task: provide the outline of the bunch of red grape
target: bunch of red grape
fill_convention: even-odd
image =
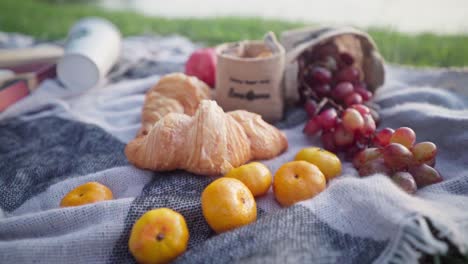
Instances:
[[[355,66],[355,60],[352,55],[346,52],[339,52],[337,46],[332,43],[325,43],[316,47],[312,50],[307,50],[298,58],[299,72],[299,91],[303,103],[311,99],[318,101],[325,98],[333,104],[344,106],[350,106],[354,104],[360,104],[369,101],[372,96],[372,92],[368,90],[366,84],[363,80],[363,76],[359,68]]]
[[[310,118],[304,129],[305,134],[313,135],[320,131],[323,145],[327,149],[331,151],[344,151],[351,157],[356,153],[368,146],[374,134],[379,116],[369,101],[373,93],[367,89],[363,76],[358,68],[354,58],[349,53],[339,52],[337,47],[332,43],[324,43],[311,50],[307,50],[299,57],[299,90],[307,112]]]
[[[353,162],[354,166],[358,169],[360,175],[365,176],[377,173],[383,173],[391,176],[392,178],[401,188],[409,193],[414,193],[419,188],[442,181],[442,178],[438,171],[434,168],[437,151],[436,145],[431,142],[422,142],[415,144],[416,140],[416,134],[411,128],[405,127],[401,127],[395,130],[389,128],[385,128],[376,133],[373,140],[374,146],[361,151],[354,157]]]
[[[372,92],[367,89],[360,70],[354,66],[356,60],[348,53],[340,53],[335,45],[331,43],[325,43],[312,50],[306,51],[299,57],[299,91],[307,113],[310,119],[304,128],[304,133],[308,135],[314,135],[321,132],[321,140],[325,149],[335,152],[345,152],[347,158],[352,159],[361,176],[365,176],[375,173],[383,173],[391,176],[394,181],[408,193],[414,193],[416,189],[442,180],[441,176],[433,167],[435,163],[436,145],[430,142],[422,142],[414,145],[416,137],[414,131],[404,126],[394,131],[388,127],[376,133],[376,128],[379,121],[379,115],[375,109],[376,105],[371,103]]]
[[[369,108],[361,104],[354,104],[343,111],[332,108],[328,108],[313,117],[309,120],[304,128],[304,132],[308,135],[313,135],[317,133],[321,130],[321,138],[324,148],[333,152],[342,151],[346,152],[350,157],[367,147],[372,141],[376,128],[376,124],[372,116]],[[307,104],[305,108],[310,110],[312,108],[311,104]]]

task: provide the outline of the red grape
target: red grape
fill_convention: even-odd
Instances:
[[[317,117],[317,119],[323,130],[329,130],[336,126],[337,118],[337,113],[335,109],[334,108],[330,108],[320,113]]]
[[[380,157],[382,156],[382,150],[377,148],[368,148],[363,150],[354,156],[353,161],[353,165],[357,168],[361,167],[364,164],[370,161]]]
[[[394,130],[390,128],[384,128],[377,133],[374,138],[374,141],[376,145],[383,147],[387,146],[390,142],[390,140],[394,132]]]
[[[356,93],[353,92],[347,96],[346,97],[344,101],[347,106],[350,106],[354,104],[361,104],[362,102],[362,96],[360,94]]]
[[[377,173],[382,173],[388,175],[392,172],[391,171],[384,163],[383,159],[379,158],[375,159],[365,163],[358,169],[359,173],[360,176],[365,177],[363,176],[368,176]]]
[[[356,92],[361,95],[361,96],[363,100],[363,101],[367,101],[371,99],[372,95],[372,91],[371,93],[370,91],[363,88],[355,88],[355,92]]]
[[[417,187],[415,180],[411,174],[407,172],[403,172],[398,172],[396,173],[392,176],[392,180],[402,189],[406,192],[410,194],[416,193]]]
[[[310,118],[313,118],[316,114],[317,105],[315,101],[311,100],[309,100],[305,103],[304,107],[307,113]]]
[[[312,69],[311,74],[312,78],[318,82],[324,84],[329,83],[331,80],[331,76],[332,78],[331,72],[327,69],[323,67],[317,66]]]
[[[344,101],[347,106],[350,106],[354,104],[361,104],[363,101],[361,95],[360,95],[357,93],[354,92],[346,96]]]
[[[303,130],[304,133],[308,135],[313,135],[317,133],[321,128],[319,123],[316,118],[314,118],[309,120]]]
[[[369,114],[367,114],[363,116],[364,124],[360,131],[361,131],[362,134],[368,137],[375,133],[376,127],[376,125],[371,115]]]
[[[422,142],[415,144],[411,150],[414,156],[414,160],[416,164],[420,164],[430,162],[435,159],[436,154],[437,152],[437,148],[435,144],[431,142]]]
[[[418,187],[419,188],[425,187],[425,186],[440,182],[443,180],[441,176],[437,170],[426,164],[422,164],[422,165],[410,167],[409,171],[413,176]]]
[[[338,83],[333,90],[332,93],[333,98],[334,98],[338,100],[342,100],[342,99],[346,98],[346,96],[352,93],[354,89],[352,84],[349,82],[340,82],[342,83]]]
[[[361,104],[353,104],[355,105],[351,105],[350,107],[355,109],[362,115],[368,114],[370,113],[370,109],[366,106]]]
[[[354,141],[354,133],[346,129],[345,129],[343,125],[339,125],[334,132],[334,137],[336,146],[340,147],[344,147],[352,145]]]
[[[392,136],[390,140],[391,143],[398,143],[403,145],[408,148],[411,148],[416,140],[416,135],[414,131],[410,128],[406,127],[401,127],[397,129],[396,129]]]
[[[340,59],[347,65],[352,65],[354,63],[354,59],[351,54],[350,54],[346,52],[342,52],[344,53],[340,53]]]
[[[316,84],[315,86],[314,84],[312,88],[320,95],[323,96],[325,96],[329,94],[331,90],[330,85],[326,84]]]
[[[335,143],[334,136],[333,132],[329,131],[326,131],[322,133],[321,138],[322,144],[325,149],[333,152],[336,151],[336,147]]]
[[[351,67],[347,67],[338,72],[337,76],[336,77],[338,81],[357,82],[358,82],[360,77],[360,73],[358,69],[354,67],[350,66]]]
[[[349,108],[344,111],[342,118],[343,122],[342,122],[344,127],[348,130],[350,131],[354,131],[362,129],[364,125],[364,120],[362,116],[357,110],[352,108]]]
[[[383,153],[384,161],[387,166],[395,171],[399,171],[404,169],[410,165],[412,161],[413,157],[413,156],[410,150],[404,146],[400,144],[396,143],[391,143],[383,149]]]

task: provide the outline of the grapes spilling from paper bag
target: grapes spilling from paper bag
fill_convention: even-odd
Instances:
[[[433,142],[421,142],[416,144],[416,134],[411,128],[403,127],[397,129],[385,128],[377,132],[376,128],[379,121],[379,116],[377,112],[377,105],[371,103],[373,93],[367,89],[363,74],[357,64],[354,57],[348,52],[340,52],[334,43],[324,43],[311,50],[307,50],[298,58],[299,68],[299,92],[306,111],[310,119],[304,127],[304,133],[311,136],[319,134],[324,148],[334,152],[344,152],[347,158],[353,160],[353,164],[362,176],[378,173],[389,175],[396,184],[409,193],[413,193],[418,189],[442,180],[438,171],[434,168],[437,148]]]

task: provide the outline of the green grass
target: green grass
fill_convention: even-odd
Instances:
[[[300,27],[306,24],[254,18],[240,18],[230,17],[203,19],[170,19],[159,17],[148,17],[132,12],[117,12],[104,10],[95,6],[81,3],[75,4],[68,2],[64,4],[58,4],[53,1],[23,0],[0,0],[0,31],[19,32],[32,35],[41,39],[60,39],[65,37],[69,28],[77,19],[87,16],[101,16],[110,20],[118,26],[124,35],[151,33],[166,35],[175,33],[184,35],[195,41],[202,42],[208,45],[213,45],[228,41],[234,41],[242,39],[260,39],[266,31],[271,30],[278,33],[285,30]],[[468,35],[451,35],[421,34],[414,35],[401,33],[388,29],[371,28],[367,30],[375,40],[381,52],[388,62],[418,66],[468,66]]]

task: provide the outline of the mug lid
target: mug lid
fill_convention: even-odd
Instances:
[[[57,75],[60,81],[68,88],[75,90],[86,90],[91,88],[95,86],[99,81],[101,77],[97,65],[91,60],[87,57],[80,54],[71,53],[67,54],[60,59],[57,65]]]

